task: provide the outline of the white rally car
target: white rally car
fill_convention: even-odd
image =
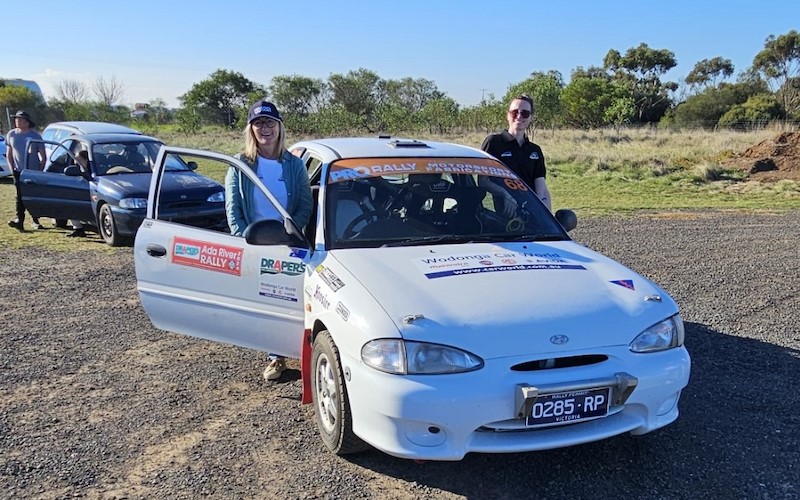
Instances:
[[[677,304],[654,283],[618,263],[571,240],[566,232],[577,224],[574,213],[565,209],[553,216],[513,172],[480,150],[457,145],[380,137],[302,141],[291,148],[308,166],[314,201],[313,221],[301,231],[281,208],[285,221],[257,221],[240,238],[218,230],[219,224],[179,224],[159,215],[180,202],[161,195],[165,161],[171,154],[199,164],[198,172],[220,179],[227,168],[241,169],[274,202],[274,198],[245,164],[222,154],[163,146],[154,172],[145,220],[135,239],[136,272],[141,303],[157,328],[299,358],[303,383],[303,402],[313,402],[319,431],[326,446],[338,455],[359,451],[370,445],[396,457],[459,461],[467,452],[502,453],[550,449],[594,441],[625,433],[644,434],[673,422],[678,416],[678,399],[690,376],[690,357],[684,346],[684,329]],[[191,221],[189,206],[182,221]]]

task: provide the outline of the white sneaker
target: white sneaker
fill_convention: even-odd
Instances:
[[[286,362],[285,358],[273,358],[275,359],[270,359],[270,361],[263,373],[264,380],[271,381],[279,379],[286,368]]]

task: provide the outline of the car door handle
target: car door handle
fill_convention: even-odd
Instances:
[[[146,247],[146,253],[153,257],[163,257],[167,254],[166,248],[160,245],[152,244],[148,244]]]

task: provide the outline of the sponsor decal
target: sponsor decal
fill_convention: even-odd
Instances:
[[[324,293],[320,286],[318,284],[312,296],[323,308],[327,310],[330,306],[330,302],[328,298]]]
[[[305,270],[305,265],[302,261],[287,260],[283,260],[261,257],[260,274],[283,274],[291,276],[296,276],[302,274]]]
[[[433,192],[448,192],[451,186],[451,183],[443,179],[441,180],[430,184],[430,190]]]
[[[585,270],[585,266],[579,265],[547,264],[518,264],[516,265],[509,265],[485,267],[476,268],[458,269],[429,273],[424,274],[428,279],[432,279],[444,277],[489,272],[519,271],[526,270]]]
[[[264,282],[263,281],[259,283],[259,296],[293,302],[298,302],[298,288],[293,286]]]
[[[558,253],[544,253],[499,251],[494,253],[476,254],[446,255],[416,259],[415,263],[429,279],[486,272],[518,271],[527,270],[586,270],[584,266],[570,261]]]
[[[243,248],[234,247],[180,237],[175,237],[173,241],[172,263],[240,276],[241,271]]]
[[[632,280],[628,279],[624,280],[614,280],[610,281],[611,283],[627,288],[631,290],[635,290],[634,284]]]
[[[350,313],[349,309],[348,309],[344,306],[342,302],[338,302],[335,309],[336,311],[344,321],[348,321]]]
[[[334,293],[346,285],[342,281],[332,270],[321,265],[316,268],[316,271],[319,275],[320,279],[329,286]]]
[[[493,159],[483,158],[448,158],[446,163],[441,159],[433,160],[421,158],[408,159],[404,162],[400,162],[397,158],[377,158],[369,160],[359,159],[344,159],[333,163],[330,168],[328,182],[329,184],[369,177],[397,174],[430,173],[458,173],[483,175],[515,179],[519,177],[509,168]]]
[[[461,163],[455,162],[451,163],[435,162],[429,162],[425,170],[428,173],[446,173],[469,174],[476,174],[480,175],[498,177],[517,178],[516,174],[504,167],[502,168],[495,164],[490,165],[490,166],[472,163]]]
[[[331,170],[330,177],[330,182],[336,182],[359,178],[372,177],[395,173],[412,173],[417,171],[416,163],[390,163],[388,164],[358,165],[352,168],[337,170]]]

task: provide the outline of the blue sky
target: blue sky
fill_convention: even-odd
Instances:
[[[6,35],[0,63],[0,77],[36,80],[47,98],[55,97],[55,85],[65,80],[80,80],[91,86],[98,76],[119,81],[124,89],[122,105],[162,98],[171,106],[178,106],[178,97],[219,68],[238,72],[264,86],[277,75],[300,75],[326,80],[330,74],[366,68],[385,79],[422,78],[434,81],[439,89],[464,106],[475,105],[484,96],[502,97],[510,85],[522,81],[533,71],[559,70],[567,80],[575,67],[600,66],[610,48],[623,52],[644,42],[652,48],[672,50],[678,64],[664,80],[681,81],[698,61],[719,56],[733,61],[736,75],[750,66],[769,35],[778,36],[800,28],[800,1],[615,0],[562,1],[508,0],[399,0],[286,0],[38,0],[34,2],[5,0],[1,15]]]

